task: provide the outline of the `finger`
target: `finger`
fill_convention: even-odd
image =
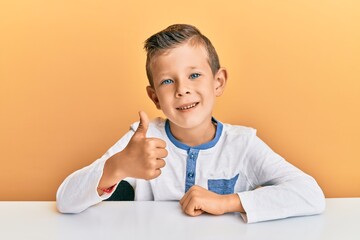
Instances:
[[[166,148],[166,142],[164,140],[157,138],[147,138],[152,141],[150,142],[153,142],[153,146],[159,148]]]
[[[187,203],[187,200],[189,196],[189,192],[188,190],[180,200],[179,202],[182,207],[186,201]]]
[[[147,115],[144,111],[140,111],[139,113],[140,121],[139,125],[135,133],[135,135],[140,136],[144,138],[146,137],[146,133],[148,129],[149,121],[149,119]]]
[[[193,196],[189,196],[184,203],[183,207],[183,211],[187,214],[191,216],[197,216],[203,213],[204,211],[203,209],[202,211],[200,204],[198,202],[197,198],[194,198]]]
[[[187,214],[192,216],[194,213],[196,201],[194,200],[193,196],[188,196],[185,200],[182,206],[183,211]]]
[[[155,169],[154,177],[152,178],[156,178],[160,176],[161,174],[161,170],[159,169]]]
[[[157,150],[156,148],[156,155],[158,159],[167,157],[168,153],[169,152],[165,149],[158,148]]]
[[[199,196],[198,192],[201,191],[202,188],[201,187],[197,185],[193,185],[185,194],[181,200],[181,202],[180,204],[182,205],[184,212],[188,204],[192,201],[192,202],[196,202],[198,198],[194,196]]]
[[[193,190],[195,185],[193,186],[189,189],[188,190],[184,195],[180,201],[180,204],[183,205],[184,205],[185,201],[186,202],[190,195],[192,195]]]
[[[159,169],[165,167],[166,163],[163,159],[157,159],[156,169]]]
[[[190,216],[198,216],[204,213],[205,211],[201,209],[196,209],[193,211],[193,215]]]

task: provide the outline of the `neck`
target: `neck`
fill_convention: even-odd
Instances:
[[[216,127],[212,121],[210,118],[210,121],[206,122],[206,124],[200,124],[202,125],[194,128],[182,128],[170,122],[170,129],[172,134],[176,139],[184,144],[185,144],[192,147],[200,145],[209,142],[214,139],[216,132]]]

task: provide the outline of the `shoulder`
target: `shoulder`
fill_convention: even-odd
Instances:
[[[223,133],[225,141],[230,145],[232,144],[235,145],[242,144],[243,146],[246,145],[249,152],[258,155],[273,154],[273,150],[262,140],[257,136],[257,130],[253,128],[244,126],[234,125],[228,124],[224,124],[223,123],[224,127]],[[238,144],[233,144],[236,143]]]
[[[254,143],[254,139],[256,139],[256,129],[249,127],[236,125],[226,124],[223,123],[223,129],[221,139],[222,142],[229,147],[236,147],[247,148]]]
[[[237,125],[233,125],[225,123],[223,123],[223,133],[224,135],[236,137],[236,136],[240,137],[252,137],[256,136],[256,129],[250,127]]]

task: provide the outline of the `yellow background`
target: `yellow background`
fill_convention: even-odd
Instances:
[[[193,1],[101,1],[77,0],[59,1],[37,0],[0,0],[0,200],[54,200],[57,188],[67,175],[97,159],[127,131],[131,123],[138,120],[137,110],[145,110],[151,118],[161,115],[147,98],[146,91],[145,54],[142,48],[144,40],[152,34],[174,23],[188,23],[196,26],[211,39],[220,57],[221,65],[229,70],[229,82],[224,95],[218,99],[214,116],[223,122],[249,126],[256,128],[260,137],[277,152],[293,164],[316,178],[327,197],[360,197],[360,8],[359,1],[316,1],[312,0],[286,1]]]

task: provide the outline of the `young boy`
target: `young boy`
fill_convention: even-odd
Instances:
[[[150,121],[145,112],[139,112],[140,122],[132,125],[130,131],[124,136],[99,159],[90,165],[68,176],[57,191],[57,207],[61,213],[77,213],[110,197],[119,182],[126,179],[135,189],[135,200],[178,200],[184,212],[189,215],[196,216],[205,212],[216,215],[232,212],[240,212],[246,222],[255,222],[304,215],[318,214],[324,210],[325,204],[323,192],[314,179],[293,166],[271,150],[268,146],[257,137],[255,129],[225,124],[211,117],[216,97],[222,96],[227,80],[227,71],[220,66],[218,56],[211,42],[194,27],[189,25],[179,24],[170,26],[147,39],[144,46],[147,52],[146,71],[150,85],[146,89],[149,97],[158,109],[162,110],[167,118]]]

